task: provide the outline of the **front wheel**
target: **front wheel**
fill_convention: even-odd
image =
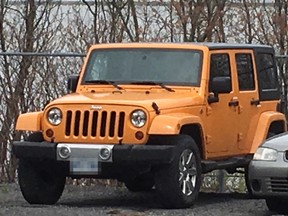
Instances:
[[[23,195],[26,201],[31,204],[49,204],[47,205],[55,204],[59,199],[64,189],[65,183],[65,177],[62,170],[57,166],[57,162],[51,161],[52,162],[47,161],[20,159],[18,167],[18,176],[20,188]]]
[[[171,164],[165,166],[159,167],[155,174],[155,183],[156,189],[164,206],[168,208],[186,208],[192,206],[198,197],[199,192],[201,184],[201,162],[200,153],[198,148],[194,140],[190,137],[186,135],[180,135],[171,138],[170,141],[172,141],[176,147],[174,154],[174,158]]]

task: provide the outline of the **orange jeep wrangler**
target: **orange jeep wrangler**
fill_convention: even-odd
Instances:
[[[125,184],[130,191],[150,191],[154,186],[164,206],[170,208],[183,208],[191,206],[197,198],[201,184],[201,174],[217,169],[225,169],[233,173],[239,168],[246,168],[259,144],[269,136],[286,131],[286,118],[280,111],[280,89],[273,50],[271,46],[256,45],[204,43],[123,43],[95,45],[90,48],[80,74],[69,77],[68,88],[71,93],[48,104],[43,111],[21,114],[17,121],[16,130],[29,131],[33,132],[26,140],[13,142],[13,153],[19,160],[18,172],[20,188],[25,199],[32,204],[55,204],[63,192],[66,177],[79,178],[102,178],[117,179]]]

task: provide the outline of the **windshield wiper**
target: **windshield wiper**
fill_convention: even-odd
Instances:
[[[131,84],[146,85],[157,85],[164,89],[165,89],[170,92],[175,92],[172,88],[168,87],[162,83],[161,82],[147,81],[134,81],[136,82],[131,82]]]
[[[86,83],[101,84],[108,84],[112,85],[119,90],[123,90],[123,88],[115,83],[114,81],[102,80],[89,80],[85,81]]]

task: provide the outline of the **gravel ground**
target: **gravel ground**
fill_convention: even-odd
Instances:
[[[198,215],[205,216],[221,216],[225,215],[234,216],[265,216],[276,215],[268,211],[264,200],[260,199],[249,199],[246,194],[235,193],[227,194],[205,193],[201,193],[197,202],[191,209],[162,209],[155,192],[143,193],[133,193],[128,191],[125,187],[107,186],[84,186],[86,187],[67,185],[61,198],[56,205],[51,206],[39,205],[29,205],[24,199],[17,184],[2,184],[0,187],[0,215],[10,216],[32,216],[36,215],[47,216],[93,216],[97,215],[118,216],[150,216],[155,215],[170,216],[185,215],[194,216]]]

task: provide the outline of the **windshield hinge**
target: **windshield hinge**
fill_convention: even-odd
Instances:
[[[158,106],[154,101],[152,104],[152,108],[154,109],[156,114],[159,115],[160,113],[160,111]]]

